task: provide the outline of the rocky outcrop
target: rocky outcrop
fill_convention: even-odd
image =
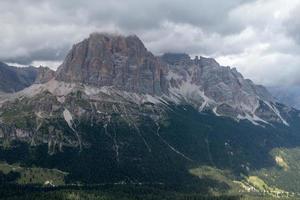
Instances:
[[[54,78],[56,74],[56,72],[47,67],[39,66],[41,67],[37,68],[37,76],[35,80],[35,84],[36,83],[42,84],[47,82]]]
[[[94,33],[87,39],[73,46],[62,65],[59,67],[56,79],[61,81],[72,82],[78,82],[99,87],[104,86],[113,86],[122,90],[139,93],[155,94],[158,95],[166,91],[166,84],[164,78],[164,74],[163,67],[160,61],[148,51],[138,37],[134,36],[125,37],[114,35]]]
[[[191,59],[184,54],[168,54],[161,57],[163,60],[169,64],[167,79],[169,83],[169,87],[170,95],[179,100],[176,101],[181,101],[183,100],[190,104],[194,105],[200,111],[207,110],[207,109],[211,110],[217,115],[227,116],[238,120],[242,119],[246,119],[256,123],[255,121],[265,122],[269,121],[282,123],[282,122],[287,124],[280,115],[274,104],[275,101],[271,94],[263,86],[254,84],[251,80],[246,79],[234,68],[220,66],[218,62],[211,58],[200,57],[200,58]],[[264,107],[263,111],[259,108]]]

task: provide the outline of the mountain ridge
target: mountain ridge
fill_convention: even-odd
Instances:
[[[221,66],[212,58],[197,57],[193,60],[186,54],[166,54],[160,57],[156,57],[150,52],[146,48],[137,36],[127,36],[113,35],[98,33],[92,33],[89,38],[73,46],[63,63],[57,71],[56,81],[77,82],[97,87],[107,86],[111,86],[124,91],[157,96],[166,96],[175,101],[187,101],[195,105],[201,111],[206,108],[213,110],[218,115],[222,115],[231,117],[237,120],[246,119],[254,123],[261,123],[278,122],[288,124],[277,109],[275,100],[265,87],[260,85],[256,85],[250,80],[244,79],[242,75],[235,69]],[[268,116],[262,114],[258,109],[263,106],[268,110]],[[168,55],[178,60],[173,62],[166,58]],[[185,91],[186,87],[195,91]]]
[[[4,63],[0,62],[0,80],[1,78],[0,87],[0,92],[8,93],[12,93],[20,91],[30,86],[35,83],[44,83],[48,81],[52,78],[54,77],[55,72],[50,69],[46,67],[41,66],[37,68],[32,66],[26,67],[18,67],[10,66]]]

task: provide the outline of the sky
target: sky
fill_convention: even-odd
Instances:
[[[300,0],[150,0],[37,0],[0,0],[0,61],[20,65],[46,65],[54,69],[61,63],[70,48],[93,32],[102,32],[115,33],[127,35],[134,34],[141,38],[147,48],[156,55],[160,55],[166,52],[188,53],[192,56],[201,56],[213,57],[224,66],[236,67],[244,76],[259,84],[263,84],[267,86],[288,85],[300,85]]]

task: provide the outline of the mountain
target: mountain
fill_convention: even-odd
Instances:
[[[241,74],[234,69],[227,67],[221,67],[214,59],[201,57],[193,60],[187,55],[172,54],[164,55],[160,59],[154,56],[147,50],[138,37],[132,36],[125,37],[106,34],[96,34],[91,34],[89,38],[75,45],[67,56],[65,60],[58,70],[56,80],[60,81],[76,83],[81,83],[96,87],[108,86],[113,87],[119,90],[141,94],[156,95],[168,101],[179,102],[187,102],[194,105],[200,111],[207,109],[211,109],[218,115],[229,116],[236,119],[247,119],[252,121],[252,123],[274,121],[288,124],[282,117],[276,107],[276,103],[269,92],[263,86],[255,85],[251,80],[245,80]],[[262,107],[265,108],[262,113]]]
[[[53,78],[55,72],[47,68],[42,67],[38,68],[32,67],[18,67],[10,66],[4,63],[0,63],[0,92],[10,93],[19,91],[27,87],[28,87],[37,81],[43,83],[47,82],[48,81],[52,78]]]
[[[14,92],[19,91],[29,86],[34,82],[37,75],[36,69],[32,67],[22,68],[18,68],[6,65],[7,64],[1,63],[0,64],[0,70],[1,70],[0,74],[1,78],[0,89],[3,92]]]
[[[300,176],[297,163],[298,156],[297,149],[300,143],[300,112],[276,101],[264,87],[244,78],[235,68],[220,66],[213,58],[197,57],[192,59],[186,54],[166,54],[158,57],[149,52],[137,36],[124,36],[98,33],[94,33],[87,39],[74,45],[52,79],[52,73],[43,73],[42,78],[34,84],[18,92],[7,95],[0,100],[0,139],[1,143],[0,158],[10,164],[19,163],[23,166],[63,170],[66,184],[132,183],[136,184],[177,185],[184,187],[196,188],[202,192],[237,190],[252,191],[262,194],[267,191],[270,195],[278,194],[293,195],[300,190],[296,183]],[[257,182],[265,184],[257,186]]]
[[[138,37],[134,36],[124,37],[105,34],[99,34],[91,34],[89,38],[74,46],[67,56],[65,60],[58,70],[57,80],[62,81],[82,83],[98,87],[105,86],[113,86],[118,89],[125,91],[131,92],[153,94],[160,94],[166,90],[163,72],[163,67],[159,60],[148,51]]]
[[[287,105],[300,109],[300,86],[283,86],[279,87],[270,87],[268,88],[273,95],[275,97],[281,102],[285,103]]]
[[[191,60],[188,56],[184,56],[176,62],[169,62],[170,65],[167,77],[169,81],[169,90],[171,94],[177,97],[179,96],[200,111],[207,109],[212,110],[217,115],[225,116],[233,118],[237,120],[246,119],[255,124],[260,123],[276,122],[288,125],[286,121],[281,115],[277,107],[277,103],[270,93],[261,85],[256,85],[250,80],[244,79],[242,75],[234,68],[220,66],[214,59],[201,57]]]

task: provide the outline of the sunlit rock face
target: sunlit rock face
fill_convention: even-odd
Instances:
[[[138,37],[134,36],[130,36],[126,37],[114,35],[94,33],[87,39],[73,46],[72,50],[70,51],[65,60],[58,70],[57,80],[72,82],[78,82],[99,87],[104,86],[114,86],[119,89],[132,92],[154,94],[160,94],[166,91],[166,84],[164,78],[164,69],[160,61],[148,51]]]

